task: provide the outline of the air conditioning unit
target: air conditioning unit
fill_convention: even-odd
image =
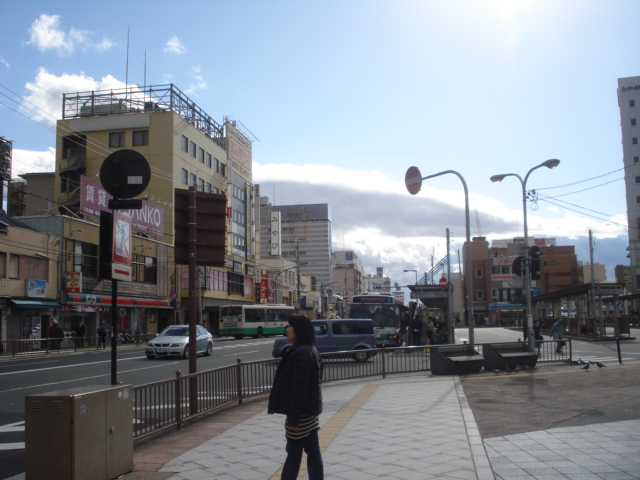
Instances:
[[[157,107],[157,103],[155,102],[145,102],[144,105],[144,110],[147,111],[152,111],[156,109]]]

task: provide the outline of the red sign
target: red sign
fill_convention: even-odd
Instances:
[[[448,282],[446,278],[444,277],[442,277],[439,281],[439,285],[442,290],[446,290],[448,285]]]

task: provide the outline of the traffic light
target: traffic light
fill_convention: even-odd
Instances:
[[[524,270],[524,262],[526,261],[524,257],[520,256],[515,259],[513,263],[512,270],[513,274],[517,276],[523,276]]]
[[[531,279],[534,280],[538,280],[541,278],[540,273],[540,257],[541,251],[538,246],[532,246],[529,252],[529,255],[531,259],[530,267]]]

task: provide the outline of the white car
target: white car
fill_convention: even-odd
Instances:
[[[145,353],[148,359],[152,359],[156,357],[179,356],[185,358],[189,358],[189,325],[173,325],[166,328],[156,337],[149,342],[145,348]],[[213,344],[212,335],[203,327],[197,324],[196,329],[196,337],[197,353],[201,353],[208,357],[212,354]]]

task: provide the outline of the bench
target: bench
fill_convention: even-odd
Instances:
[[[503,370],[507,368],[514,368],[517,366],[534,368],[538,359],[538,355],[536,351],[530,348],[526,342],[511,342],[509,343],[484,344],[483,348],[484,366],[485,370]]]
[[[435,375],[449,375],[479,372],[482,368],[484,361],[484,357],[477,352],[476,350],[465,344],[466,345],[458,345],[438,347],[431,347],[430,351],[431,369],[431,373]]]

